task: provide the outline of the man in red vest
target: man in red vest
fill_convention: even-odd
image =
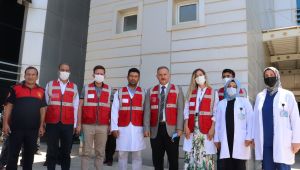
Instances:
[[[73,137],[74,127],[76,127],[76,119],[79,101],[77,85],[69,80],[70,72],[70,66],[67,64],[59,64],[59,79],[51,81],[46,85],[46,99],[48,104],[45,121],[46,122],[47,142],[47,170],[54,170],[58,159],[57,155],[60,153],[61,155],[61,170],[70,170],[70,161],[71,163],[70,155],[72,147],[72,141]]]
[[[112,112],[111,129],[113,134],[116,138],[116,148],[119,152],[118,162],[119,164],[119,170],[127,170],[128,154],[131,153],[132,155],[132,170],[142,170],[142,150],[146,148],[144,140],[143,125],[143,119],[144,111],[143,113],[144,96],[144,92],[141,87],[137,86],[140,78],[140,71],[135,68],[131,68],[128,72],[127,81],[128,79],[128,85],[119,89],[114,95],[114,98],[112,108]]]
[[[166,66],[162,66],[157,69],[157,77],[159,84],[148,90],[145,98],[144,121],[144,136],[152,138],[150,139],[152,150],[152,157],[155,170],[164,170],[164,156],[165,152],[167,152],[169,163],[169,170],[178,170],[178,156],[179,152],[178,148],[179,144],[179,139],[182,134],[183,128],[183,121],[184,99],[183,93],[181,88],[175,85],[170,83],[170,74],[169,70]]]
[[[78,116],[78,125],[76,131],[78,134],[82,128],[83,136],[83,151],[81,161],[81,170],[89,170],[89,157],[91,159],[93,148],[95,152],[95,156],[94,165],[96,170],[100,170],[102,169],[105,153],[105,148],[110,121],[110,113],[111,109],[110,104],[110,99],[112,91],[110,86],[104,83],[105,73],[105,69],[102,65],[98,65],[94,67],[93,72],[94,81],[87,85],[85,85],[80,96],[80,100]]]
[[[224,69],[222,72],[222,78],[224,85],[226,84],[229,79],[234,78],[235,78],[235,72],[233,70],[229,69]],[[219,101],[223,100],[224,98],[224,86],[222,87],[218,90]],[[247,91],[243,88],[241,88],[240,91],[240,96],[243,97],[247,97]]]
[[[4,112],[3,128],[3,132],[5,136],[9,135],[8,148],[8,161],[6,169],[9,170],[17,170],[17,164],[20,151],[22,144],[24,149],[23,154],[23,169],[27,170],[31,170],[34,158],[34,154],[36,150],[36,146],[38,135],[42,136],[44,132],[44,122],[46,106],[45,96],[44,89],[36,84],[38,77],[38,70],[34,67],[28,67],[25,71],[25,81],[12,87],[10,90],[9,95],[6,101],[6,104]]]

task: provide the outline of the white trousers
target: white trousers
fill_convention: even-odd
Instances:
[[[127,170],[128,160],[128,154],[131,153],[132,153],[132,170],[142,170],[142,151],[136,151],[132,152],[124,151],[119,151],[118,161],[119,169],[120,170]]]

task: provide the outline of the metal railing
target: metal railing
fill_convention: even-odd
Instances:
[[[14,64],[6,62],[0,61],[0,65],[15,67],[18,71],[12,71],[9,69],[0,69],[0,72],[15,76],[17,77],[16,79],[13,79],[9,77],[5,77],[0,75],[0,80],[10,81],[12,82],[16,82],[18,81],[18,77],[19,77],[20,73],[19,71],[21,67],[21,65]]]

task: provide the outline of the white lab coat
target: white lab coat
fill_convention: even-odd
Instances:
[[[290,165],[294,164],[295,160],[295,156],[292,152],[291,143],[300,143],[300,122],[298,106],[293,93],[290,91],[280,88],[279,88],[273,102],[273,115],[274,127],[273,150],[273,156],[274,162],[278,163],[282,163]],[[254,110],[254,125],[253,134],[255,145],[255,154],[256,160],[263,160],[263,131],[262,112],[262,108],[264,103],[267,90],[265,89],[257,95]],[[281,111],[283,110],[288,112],[288,116],[281,116]]]
[[[252,140],[252,136],[253,114],[253,108],[248,98],[242,97],[236,97],[234,105],[234,133],[233,150],[232,157],[230,156],[227,138],[226,125],[226,110],[228,100],[224,99],[218,103],[218,106],[216,112],[216,118],[215,133],[214,142],[221,142],[220,159],[231,158],[239,159],[243,160],[247,160],[251,158],[251,151],[250,146],[246,147],[245,144],[245,140]]]
[[[120,103],[118,91],[114,94],[114,98],[112,106],[111,119],[111,131],[118,130],[119,130],[119,136],[116,140],[116,150],[121,151],[131,151],[129,152],[136,151],[140,151],[146,148],[145,142],[144,139],[143,127],[134,126],[130,121],[129,125],[126,127],[118,127],[118,123],[119,101]],[[131,98],[133,97],[129,92]]]

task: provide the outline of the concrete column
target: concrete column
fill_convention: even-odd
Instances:
[[[25,11],[23,28],[22,41],[20,53],[20,58],[19,63],[22,67],[21,68],[21,75],[19,79],[22,80],[24,79],[24,70],[29,66],[34,66],[38,68],[39,71],[40,69],[42,55],[42,51],[44,35],[45,26],[46,18],[46,14],[47,10],[48,0],[32,0],[32,3],[29,3],[27,7],[26,5]]]

